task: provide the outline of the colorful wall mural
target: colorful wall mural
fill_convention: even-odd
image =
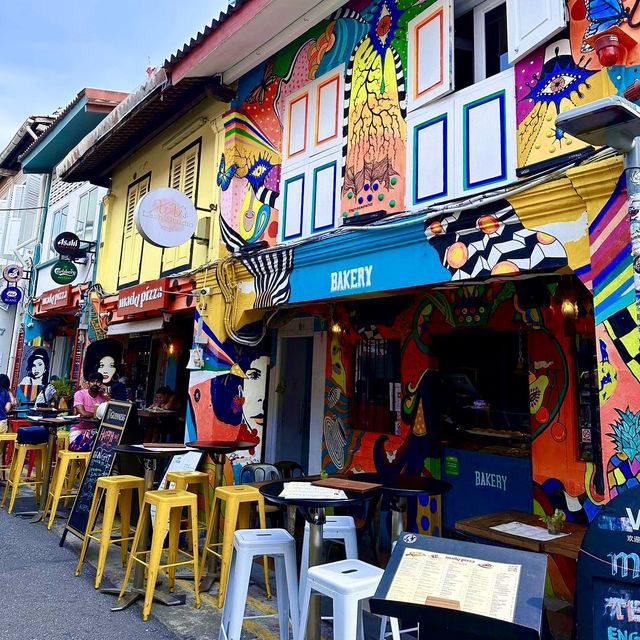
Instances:
[[[202,331],[207,341],[202,345],[204,366],[202,370],[192,372],[190,380],[187,436],[202,440],[241,441],[255,443],[255,447],[247,451],[237,452],[228,456],[234,472],[238,476],[241,465],[252,462],[260,462],[265,414],[269,344],[265,338],[258,347],[241,347],[229,339],[221,342],[208,325],[196,314],[196,331]],[[252,327],[248,325],[244,330],[251,331]]]

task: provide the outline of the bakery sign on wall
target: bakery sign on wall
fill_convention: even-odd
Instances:
[[[179,246],[191,239],[196,230],[197,222],[197,213],[194,205],[186,195],[177,189],[169,188],[159,188],[151,191],[141,198],[136,207],[134,214],[134,218],[137,229],[144,239],[156,246],[166,248]]]

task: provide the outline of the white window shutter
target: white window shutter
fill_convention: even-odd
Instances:
[[[408,23],[408,35],[409,109],[412,110],[451,92],[454,86],[453,52],[454,48],[453,11],[453,0],[438,0],[426,10]]]
[[[506,0],[507,8],[508,46],[509,62],[513,63],[520,59],[564,28],[566,24],[565,0]]]

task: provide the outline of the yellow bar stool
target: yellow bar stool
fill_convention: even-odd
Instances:
[[[17,437],[17,433],[10,432],[6,433],[0,433],[0,475],[3,475],[10,470],[13,451]],[[11,444],[11,455],[7,456],[7,450]]]
[[[10,496],[8,513],[12,513],[14,504],[20,487],[29,486],[34,488],[37,502],[40,500],[40,494],[44,469],[44,461],[46,456],[47,444],[20,444],[16,439],[8,478],[0,507],[4,507],[7,497]],[[22,470],[25,464],[28,452],[34,452],[35,458],[36,480],[32,481],[22,476]]]
[[[207,532],[202,553],[200,572],[201,576],[205,570],[207,555],[212,554],[221,561],[218,601],[218,607],[223,608],[228,582],[233,549],[234,536],[236,529],[248,529],[251,504],[255,504],[258,511],[260,527],[266,529],[266,520],[264,498],[256,488],[244,485],[220,486],[215,489],[213,507],[207,527]],[[223,535],[222,542],[212,542],[213,537],[217,539],[218,532],[214,530],[213,522],[219,522],[221,506],[224,501],[225,505]],[[263,556],[264,574],[267,597],[271,599],[271,592],[269,579],[268,556]],[[217,549],[221,546],[221,552]]]
[[[58,431],[57,436],[57,447],[58,451],[64,450],[68,450],[69,441],[70,437],[70,431]]]
[[[159,569],[167,569],[167,585],[170,592],[174,591],[176,567],[189,565],[193,567],[196,609],[201,607],[201,601],[199,591],[198,547],[197,538],[197,495],[191,492],[180,490],[159,490],[155,491],[147,491],[144,496],[144,502],[141,518],[150,518],[151,506],[155,507],[155,519],[150,550],[146,550],[147,542],[141,540],[142,527],[138,525],[127,565],[119,597],[123,598],[135,561],[146,567],[147,581],[143,611],[143,621],[147,620],[150,614]],[[184,508],[188,508],[191,533],[193,554],[178,549],[182,512]],[[161,564],[162,552],[166,550],[167,560],[166,564]],[[168,547],[164,548],[167,529],[169,530]],[[186,560],[178,561],[178,555],[184,556]]]
[[[205,516],[204,522],[198,519],[198,530],[206,531],[211,509],[211,502],[209,488],[209,476],[206,472],[192,471],[171,471],[166,474],[167,487],[172,489],[188,491],[192,491],[203,496]],[[191,529],[187,528],[181,532],[187,532]],[[173,486],[169,484],[173,482]]]
[[[70,498],[75,497],[74,486],[77,479],[80,482],[88,464],[91,454],[90,452],[79,452],[63,450],[59,450],[55,469],[53,477],[48,493],[43,519],[45,519],[50,510],[51,511],[47,527],[50,530],[51,529],[58,509],[59,502],[63,497],[66,507]]]
[[[75,575],[79,576],[85,558],[90,539],[99,543],[98,559],[94,587],[98,589],[102,579],[106,562],[109,544],[120,544],[122,565],[125,566],[127,558],[128,541],[135,539],[130,534],[131,507],[133,491],[137,489],[140,509],[142,509],[144,489],[144,479],[136,476],[125,475],[98,478],[79,559],[75,571]],[[111,538],[116,511],[117,507],[120,515],[120,538]],[[101,529],[96,527],[96,522],[99,509],[103,496],[105,503]]]

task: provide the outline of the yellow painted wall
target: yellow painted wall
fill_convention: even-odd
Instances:
[[[150,189],[169,186],[170,159],[201,137],[201,146],[197,206],[207,208],[211,203],[218,205],[219,190],[216,183],[218,163],[223,147],[221,116],[228,106],[210,98],[205,99],[118,166],[112,174],[112,187],[106,199],[97,269],[97,282],[101,284],[107,293],[114,293],[118,288],[118,279],[123,243],[128,187],[133,182],[151,171]],[[209,215],[209,246],[194,242],[191,269],[218,258],[220,244],[216,210],[211,215],[198,210],[199,218]],[[162,250],[143,240],[142,254],[138,282],[144,282],[162,277]],[[196,127],[199,120],[203,119],[200,127],[185,137],[185,131]]]

